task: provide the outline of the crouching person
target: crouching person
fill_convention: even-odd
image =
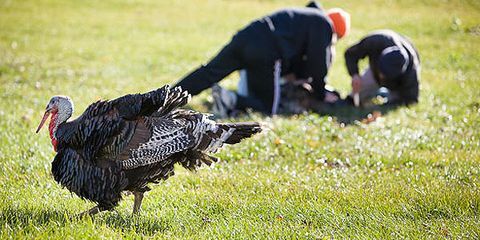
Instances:
[[[371,33],[354,45],[347,49],[345,53],[345,58],[348,71],[352,79],[352,94],[348,97],[349,101],[353,103],[353,94],[359,93],[360,104],[365,104],[378,94],[381,87],[388,89],[388,93],[385,94],[387,98],[387,104],[403,104],[408,105],[418,102],[419,88],[420,61],[417,51],[409,40],[403,36],[391,30],[380,30]],[[369,66],[360,76],[358,65],[359,60],[366,57],[369,57]]]
[[[350,24],[349,14],[340,9],[335,9],[325,12],[315,3],[310,3],[307,7],[283,9],[254,21],[234,35],[232,39],[209,63],[198,68],[179,81],[176,85],[188,90],[193,96],[212,86],[212,94],[214,98],[214,112],[221,117],[229,116],[232,112],[248,108],[268,114],[276,114],[278,111],[281,91],[280,86],[280,79],[284,76],[291,76],[299,64],[305,69],[306,77],[310,78],[313,89],[317,98],[323,101],[334,101],[338,98],[325,90],[326,77],[331,61],[333,44],[340,38],[347,34]],[[216,84],[235,70],[240,70],[241,79],[238,92],[231,92],[221,88]]]

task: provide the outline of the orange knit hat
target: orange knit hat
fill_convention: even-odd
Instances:
[[[350,28],[350,14],[340,8],[332,8],[327,11],[327,14],[333,24],[334,31],[337,35],[339,39],[349,34]]]

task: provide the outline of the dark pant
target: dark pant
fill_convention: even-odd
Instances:
[[[238,96],[236,108],[241,110],[249,108],[266,113],[271,113],[274,91],[274,62],[279,58],[272,35],[266,24],[262,22],[256,21],[237,33],[227,45],[207,64],[200,67],[192,72],[177,83],[176,86],[180,86],[191,94],[196,95],[206,89],[211,87],[236,70],[245,69],[247,73],[247,79],[249,96]]]

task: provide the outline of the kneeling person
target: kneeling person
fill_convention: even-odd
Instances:
[[[377,95],[380,88],[384,87],[389,90],[388,97],[388,104],[412,104],[418,102],[420,61],[417,51],[409,40],[403,36],[391,30],[380,30],[371,33],[354,45],[347,49],[345,53],[345,58],[348,71],[352,79],[352,93],[350,97],[355,93],[359,93],[360,99],[360,103],[364,104]],[[369,66],[360,77],[359,73],[358,61],[368,56],[369,60]]]
[[[293,74],[300,65],[304,67],[304,78],[311,78],[311,84],[317,98],[322,101],[334,101],[336,97],[325,90],[326,76],[331,63],[333,46],[336,41],[348,33],[350,24],[350,18],[347,12],[340,9],[334,9],[324,12],[317,4],[309,4],[309,7],[283,9],[254,21],[238,32],[226,46],[207,64],[198,68],[179,81],[176,85],[188,90],[193,96],[208,88],[212,87],[215,104],[220,116],[224,116],[235,110],[242,110],[249,108],[268,114],[277,114],[280,98],[280,78]],[[221,88],[216,84],[235,70],[241,70],[242,79],[238,93],[234,93]]]

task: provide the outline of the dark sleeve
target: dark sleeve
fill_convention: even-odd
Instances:
[[[395,42],[392,38],[391,34],[387,33],[379,32],[381,33],[375,33],[367,36],[354,45],[347,49],[345,53],[345,60],[348,71],[351,76],[359,73],[358,63],[360,59],[362,59],[368,56],[371,57],[376,57],[386,48],[390,46],[394,46]],[[369,60],[372,61],[372,59]]]
[[[331,58],[331,54],[330,50],[332,41],[332,33],[331,28],[327,22],[322,22],[318,21],[320,22],[316,24],[311,24],[309,31],[306,48],[306,54],[307,58],[306,63],[306,69],[308,76],[312,78],[312,82],[311,84],[317,97],[323,100],[325,95],[324,89],[326,82],[326,77],[330,63]]]
[[[348,48],[345,53],[345,60],[347,68],[348,71],[350,76],[352,76],[359,73],[358,63],[360,59],[362,59],[366,57],[368,53],[368,46],[369,42],[368,38],[364,39],[363,39],[354,45]]]
[[[199,67],[185,76],[175,84],[175,87],[180,86],[185,90],[186,90],[192,95],[196,95],[209,88],[220,81],[235,70],[242,68],[239,51],[239,45],[242,40],[237,37],[239,33],[232,38],[231,42],[224,46],[222,50],[217,55],[212,58],[208,64]]]

